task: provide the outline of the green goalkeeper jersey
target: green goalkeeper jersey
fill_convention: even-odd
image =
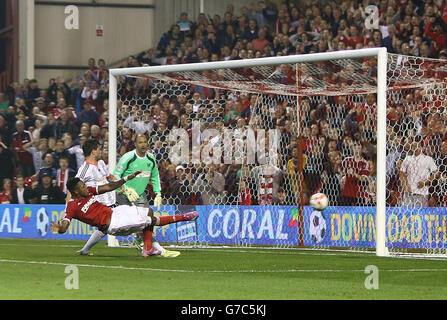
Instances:
[[[135,189],[137,193],[141,196],[144,192],[150,180],[153,188],[153,190],[156,194],[161,192],[160,178],[156,160],[153,154],[146,152],[146,155],[143,157],[138,156],[135,149],[132,151],[128,152],[121,157],[113,173],[114,176],[118,178],[122,178],[131,174],[136,171],[150,172],[150,177],[138,177],[131,180],[125,183],[125,187],[129,187]]]

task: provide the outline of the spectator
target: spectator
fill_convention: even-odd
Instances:
[[[0,114],[5,113],[6,113],[7,109],[9,106],[9,101],[4,93],[0,92]]]
[[[396,29],[394,25],[388,25],[387,30],[388,35],[384,37],[383,38],[381,44],[382,46],[386,47],[388,52],[393,53],[395,53],[395,51],[393,47],[393,43],[395,39],[395,37]],[[375,39],[375,44],[377,44],[377,42]],[[376,35],[377,37],[379,36],[377,35]]]
[[[92,125],[90,129],[90,139],[94,139],[98,141],[101,145],[105,142],[104,141],[101,135],[101,130],[99,126],[97,125]]]
[[[55,81],[51,84],[47,91],[47,94],[49,101],[56,103],[58,96],[58,91],[66,100],[69,99],[70,93],[70,89],[66,83],[63,77],[57,77]]]
[[[55,178],[56,168],[55,170],[54,158],[53,153],[49,152],[44,155],[43,162],[43,167],[39,170],[38,174],[39,182],[41,182],[43,175],[48,174],[53,178]]]
[[[52,177],[51,173],[45,170],[42,174],[41,180],[35,190],[36,197],[39,204],[65,204],[65,196],[61,189],[52,185]]]
[[[264,47],[270,42],[266,39],[266,33],[265,29],[260,29],[258,34],[258,38],[257,38],[252,41],[253,45],[253,49],[256,51],[260,51],[262,52],[264,51]]]
[[[311,145],[306,153],[306,162],[303,173],[308,192],[308,197],[315,193],[320,186],[321,180],[321,175],[323,171],[323,164],[324,156],[322,147],[321,142],[317,141]]]
[[[94,71],[95,75],[98,80],[99,84],[100,83],[106,84],[103,81],[108,81],[108,79],[106,80],[106,76],[108,72],[106,68],[106,64],[105,60],[101,58],[102,59],[98,59],[98,68],[95,70]]]
[[[40,97],[40,93],[41,89],[39,88],[38,81],[35,79],[31,79],[33,80],[30,80],[27,94],[27,98],[26,105],[27,105],[29,109],[32,105],[36,100],[36,99]]]
[[[62,192],[66,195],[67,193],[67,189],[66,185],[69,178],[74,177],[76,173],[73,169],[69,167],[69,158],[64,156],[60,157],[58,162],[59,164],[59,169],[57,169],[56,174],[56,186],[59,187]]]
[[[12,146],[16,157],[18,161],[17,163],[19,171],[23,176],[30,176],[34,174],[33,159],[32,154],[26,150],[26,149],[32,145],[33,140],[32,136],[30,132],[25,130],[25,126],[23,120],[18,120],[16,123],[16,132],[12,136]]]
[[[438,168],[433,158],[423,153],[423,145],[424,143],[422,139],[415,139],[412,145],[412,149],[414,150],[414,155],[407,155],[403,161],[400,168],[400,181],[402,186],[403,192],[402,198],[400,199],[399,206],[415,207],[413,206],[427,207],[428,205],[429,188],[434,180],[438,175]]]
[[[339,205],[344,206],[352,206],[350,205],[359,206],[364,205],[366,197],[366,192],[365,187],[370,171],[369,163],[362,157],[362,146],[358,143],[352,143],[351,146],[353,157],[346,157],[342,162],[340,166],[341,180],[341,195],[339,201]]]
[[[86,71],[95,72],[97,70],[96,63],[96,62],[95,58],[92,58],[92,57],[88,59],[88,70]]]
[[[70,120],[70,115],[68,110],[67,109],[63,111],[62,111],[59,119],[57,120],[55,125],[56,139],[61,139],[64,133],[69,133],[72,137],[76,137],[78,133],[78,131],[75,124],[71,121]]]
[[[210,168],[210,170],[205,171],[196,178],[194,183],[192,187],[193,192],[200,193],[200,197],[203,205],[208,205],[223,204],[224,191],[225,185],[225,180],[222,174]]]
[[[433,41],[433,45],[434,52],[437,56],[437,53],[445,48],[446,40],[446,36],[445,29],[447,26],[443,20],[439,17],[433,16],[429,18],[429,21],[425,28],[424,35],[432,39]]]
[[[0,164],[1,164],[0,169],[0,181],[3,181],[5,178],[12,179],[14,175],[15,171],[15,165],[14,154],[1,140],[2,140],[0,135]]]
[[[267,16],[268,18],[267,7],[265,1],[259,1],[258,0],[257,5],[256,9],[254,3],[251,3],[249,7],[248,16],[251,19],[255,20],[259,28],[262,28],[268,26],[269,22]]]
[[[66,148],[63,140],[57,140],[56,145],[56,147],[53,153],[54,163],[54,168],[57,169],[59,168],[60,159],[63,158],[72,159],[72,162],[69,162],[69,167],[73,170],[77,168],[75,163],[70,154]]]
[[[16,188],[13,190],[12,195],[12,199],[11,203],[16,204],[31,204],[36,203],[35,195],[34,192],[29,186],[25,185],[25,180],[23,176],[19,175],[16,178]]]
[[[80,168],[82,165],[85,159],[82,148],[85,142],[88,139],[87,136],[82,135],[79,139],[79,144],[76,144],[68,149],[67,151],[68,151],[70,155],[74,155],[76,160],[76,168]]]
[[[198,204],[198,202],[195,203],[195,198],[192,193],[193,193],[191,189],[192,185],[192,180],[191,173],[186,173],[184,166],[177,166],[175,170],[176,178],[172,184],[172,192],[171,196],[173,197],[174,204],[179,205],[177,204],[189,205],[194,204]]]
[[[42,138],[34,141],[32,145],[27,148],[27,152],[28,151],[32,154],[33,160],[33,164],[35,172],[38,172],[43,165],[43,159],[45,155],[49,150],[48,143],[48,139],[44,138]]]
[[[329,203],[334,206],[339,206],[339,198],[341,193],[340,178],[340,168],[342,159],[342,155],[336,148],[332,148],[332,149],[328,151],[328,156],[324,164],[324,170],[321,176],[321,187],[318,191],[326,194],[329,200]],[[334,139],[332,142],[336,142]]]
[[[7,124],[4,117],[0,115],[0,136],[2,137],[2,141],[7,145],[10,145],[10,138],[11,134],[10,129]]]
[[[89,80],[85,81],[85,85],[81,94],[81,98],[85,100],[89,100],[90,103],[95,103],[98,97],[98,83],[96,80],[88,81]],[[93,72],[92,74],[88,69],[87,74],[92,76]]]
[[[7,178],[4,178],[2,182],[2,190],[0,193],[0,204],[10,204],[12,200],[12,192],[13,194],[12,185],[12,180]]]
[[[278,204],[279,200],[278,195],[279,188],[283,181],[283,176],[281,171],[279,168],[268,163],[253,168],[250,174],[251,181],[255,184],[256,192],[257,203],[260,205],[269,205]]]
[[[42,128],[40,132],[40,138],[45,138],[47,139],[51,137],[55,137],[56,135],[56,120],[55,116],[53,112],[48,112],[47,115],[47,121],[45,125]]]
[[[99,115],[93,107],[93,101],[89,99],[84,102],[84,108],[81,114],[80,119],[81,122],[86,122],[91,125],[99,125]]]
[[[250,189],[247,185],[247,183],[243,180],[241,180],[239,186],[240,191],[239,192],[239,196],[238,205],[248,205],[246,206],[252,205],[252,200],[251,196]]]
[[[186,12],[182,12],[184,13],[181,13],[179,21],[178,20],[177,24],[179,27],[181,32],[187,32],[191,30],[192,22],[188,20],[188,15]]]
[[[258,38],[258,28],[256,20],[252,19],[248,21],[248,29],[244,32],[243,37],[245,39],[249,42],[251,42],[256,39]]]

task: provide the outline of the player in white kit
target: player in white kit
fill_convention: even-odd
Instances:
[[[76,177],[85,183],[87,187],[98,187],[109,183],[110,173],[109,175],[108,165],[101,159],[102,153],[101,146],[97,140],[93,139],[89,139],[83,144],[83,149],[85,160],[81,167],[78,170]],[[99,230],[96,229],[82,249],[75,253],[79,255],[89,255],[89,250],[106,235],[106,234]],[[117,207],[116,200],[116,196],[115,191],[111,191],[96,196],[99,202],[111,208]]]

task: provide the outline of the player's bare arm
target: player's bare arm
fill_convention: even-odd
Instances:
[[[67,189],[67,193],[65,201],[66,205],[72,198],[71,192],[68,190]]]
[[[99,186],[98,189],[98,194],[100,194],[112,191],[119,188],[125,184],[128,181],[135,178],[135,177],[141,173],[141,171],[137,171],[127,176],[120,180],[111,182],[105,185]]]
[[[107,178],[108,181],[110,182],[114,182],[119,180],[120,179],[114,176],[115,175],[110,174]],[[121,186],[119,192],[124,192],[124,186]]]
[[[52,222],[52,231],[60,234],[64,234],[67,230],[70,224],[71,223],[67,220],[60,220],[56,223]]]
[[[61,234],[65,233],[68,228],[70,224],[71,223],[67,220],[60,220],[56,223],[52,222],[52,231]],[[66,204],[70,201],[72,197],[71,192],[67,190],[66,200]]]

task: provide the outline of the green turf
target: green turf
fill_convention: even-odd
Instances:
[[[94,256],[75,256],[74,252],[85,242],[77,241],[11,239],[0,239],[0,299],[185,299],[189,300],[200,299],[206,300],[219,299],[233,300],[248,299],[272,300],[281,299],[447,299],[447,261],[440,261],[388,258],[379,258],[371,254],[358,254],[295,250],[246,249],[242,248],[228,249],[178,249],[183,253],[177,258],[171,259],[155,258],[143,259],[135,249],[108,248],[103,241],[93,249]],[[376,266],[379,271],[379,289],[365,289],[365,268],[368,264]],[[65,280],[74,273],[64,273],[68,265],[74,265],[78,268],[79,289],[66,289]]]

